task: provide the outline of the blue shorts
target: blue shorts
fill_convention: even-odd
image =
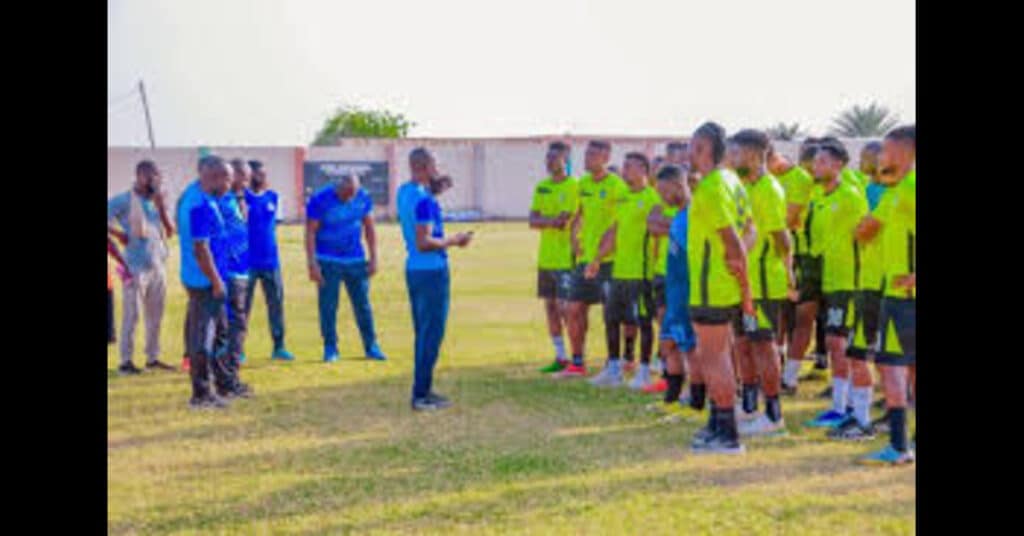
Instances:
[[[671,283],[667,283],[665,292],[666,298],[666,308],[660,331],[660,339],[665,340],[671,340],[684,352],[693,350],[696,345],[696,334],[693,328],[689,313],[688,298],[682,290],[674,287]]]

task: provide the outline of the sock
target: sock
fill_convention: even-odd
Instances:
[[[640,330],[640,338],[641,342],[640,359],[641,363],[649,363],[652,355],[654,338],[653,337],[653,328],[650,322],[641,323]]]
[[[565,348],[563,338],[562,336],[553,336],[551,337],[554,348],[557,360],[561,361],[565,361],[567,360]]]
[[[584,363],[583,356],[578,354],[574,354],[572,358],[572,364],[575,366],[582,367]]]
[[[711,400],[709,411],[709,418],[707,426],[712,433],[717,432],[719,423],[717,416],[715,403]]]
[[[890,408],[889,412],[890,420],[890,441],[893,448],[902,453],[907,451],[906,418],[906,408],[901,407],[897,408]]]
[[[796,386],[797,384],[802,361],[794,359],[791,359],[786,361],[784,368],[783,379],[785,384],[790,387]]]
[[[692,408],[701,411],[705,407],[706,389],[706,384],[700,384],[690,383],[690,404]]]
[[[867,428],[870,424],[870,410],[872,389],[869,385],[865,387],[852,387],[849,394],[853,407],[853,414],[857,421],[861,426]]]
[[[673,403],[678,402],[682,390],[683,378],[681,374],[671,374],[667,376],[667,381],[668,387],[665,393],[664,402],[667,403]]]
[[[630,362],[633,362],[635,358],[634,355],[635,340],[635,336],[632,337],[628,336],[625,339],[625,344],[624,359]]]
[[[766,396],[765,404],[766,408],[765,414],[772,423],[777,422],[781,419],[782,415],[780,401],[778,395],[772,396]]]
[[[738,441],[738,432],[735,413],[731,407],[729,408],[721,408],[715,410],[717,423],[716,426],[716,432],[721,434],[727,439],[731,441]]]
[[[849,379],[837,378],[833,378],[833,410],[840,413],[845,413],[847,402],[847,395],[850,384]]]
[[[609,357],[614,356],[620,356],[620,326],[616,323],[606,323],[606,341],[607,353]]]
[[[752,413],[757,411],[758,388],[758,384],[744,384],[742,387],[742,391],[741,398],[743,411],[747,413]]]

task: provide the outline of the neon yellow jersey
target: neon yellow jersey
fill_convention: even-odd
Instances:
[[[857,290],[860,285],[860,272],[861,266],[860,247],[855,238],[855,229],[869,212],[866,198],[852,185],[840,182],[839,186],[830,193],[824,195],[815,209],[823,231],[819,238],[823,260],[822,277],[822,291],[826,293]]]
[[[841,171],[841,181],[852,186],[860,192],[862,196],[866,196],[866,189],[868,181],[862,179],[858,172],[848,167],[844,167]]]
[[[721,174],[729,190],[735,206],[735,226],[738,234],[742,237],[743,235],[742,231],[747,220],[751,217],[749,200],[747,192],[743,183],[733,171],[726,169],[722,169]]]
[[[612,275],[613,279],[628,280],[640,280],[650,273],[655,260],[649,255],[647,244],[647,219],[652,209],[663,202],[656,190],[649,186],[645,186],[637,192],[630,190],[620,197],[617,203],[615,219],[616,223],[616,244],[613,258]]]
[[[582,251],[582,258],[577,260],[578,263],[590,263],[597,255],[602,237],[614,221],[617,201],[623,195],[628,192],[628,186],[619,176],[613,173],[609,173],[600,181],[595,181],[589,172],[579,179],[579,209],[582,219],[579,237]],[[607,262],[612,260],[613,252],[600,261]]]
[[[714,169],[702,178],[693,192],[689,209],[687,244],[687,255],[690,278],[690,307],[737,307],[741,300],[740,284],[727,268],[724,242],[719,234],[720,230],[735,225],[737,215],[735,199],[724,176],[726,172],[721,169]]]
[[[572,176],[556,182],[550,176],[539,182],[535,188],[530,209],[547,218],[554,218],[563,213],[574,214],[578,205],[578,180]],[[538,268],[542,270],[565,270],[573,268],[573,253],[571,244],[570,225],[567,224],[564,229],[545,228],[540,231],[540,240],[538,252]]]
[[[775,177],[767,173],[753,183],[746,185],[757,234],[757,240],[752,251],[748,251],[748,272],[750,279],[752,295],[755,299],[774,300],[784,299],[787,293],[788,281],[784,258],[778,254],[773,235],[780,231],[786,231],[786,203],[784,190]]]
[[[824,194],[824,189],[821,184],[815,183],[811,190],[811,195],[810,199],[804,220],[802,232],[799,233],[805,247],[802,253],[814,257],[819,257],[822,253],[822,236],[824,231],[823,227],[824,221],[822,218],[817,218],[817,210],[821,205]]]
[[[812,176],[801,166],[795,165],[778,178],[786,196],[787,210],[789,204],[799,205],[801,209],[799,224],[799,230],[803,229],[807,215],[807,208],[810,201],[815,183]],[[805,237],[802,232],[794,232],[794,255],[803,255],[808,253]]]
[[[665,276],[667,273],[667,261],[668,257],[667,252],[668,245],[667,236],[652,236],[650,241],[651,247],[650,256],[654,259],[652,276]],[[661,203],[663,216],[671,220],[678,214],[680,208],[666,204],[662,198]]]
[[[882,225],[877,239],[881,239],[882,260],[885,282],[884,295],[896,298],[916,298],[916,288],[911,290],[894,288],[893,283],[896,277],[916,272],[916,170],[911,170],[906,177],[897,184],[887,188],[874,212],[874,216]]]

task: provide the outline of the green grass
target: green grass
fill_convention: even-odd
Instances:
[[[664,425],[642,409],[651,398],[621,390],[598,390],[583,383],[559,383],[534,372],[552,356],[540,303],[535,298],[535,235],[524,223],[474,224],[478,232],[472,248],[452,252],[452,308],[435,384],[457,403],[452,410],[436,414],[413,414],[407,406],[412,366],[411,320],[403,276],[404,255],[397,226],[380,225],[381,271],[373,281],[372,299],[381,345],[391,360],[381,363],[364,361],[350,309],[344,298],[339,316],[341,363],[322,364],[314,285],[306,277],[299,227],[280,228],[286,295],[287,343],[298,358],[294,363],[271,363],[269,334],[262,293],[255,301],[242,377],[256,389],[257,398],[238,402],[224,412],[188,411],[189,383],[182,373],[152,373],[126,378],[116,376],[117,346],[108,348],[108,529],[114,534],[278,534],[402,533],[663,534],[902,534],[914,533],[915,469],[863,468],[852,463],[859,454],[883,444],[881,439],[860,446],[826,441],[822,432],[798,426],[827,404],[812,397],[825,384],[809,382],[797,400],[783,399],[790,433],[787,437],[747,441],[748,454],[738,457],[696,457],[687,452],[688,440],[701,422]],[[175,243],[162,337],[163,360],[180,363],[185,296],[178,281]],[[599,309],[591,310],[590,356],[603,356]],[[140,325],[135,363],[142,364]]]

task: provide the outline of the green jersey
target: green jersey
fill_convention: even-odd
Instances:
[[[861,266],[860,247],[855,238],[855,229],[869,212],[866,198],[852,185],[842,182],[830,193],[824,194],[815,208],[822,232],[817,238],[823,260],[822,279],[822,292],[827,293],[842,291],[853,291],[860,288],[860,272]]]
[[[548,176],[535,187],[530,210],[538,212],[542,217],[554,218],[566,212],[570,217],[575,213],[578,203],[578,180],[572,176],[557,182]],[[571,244],[570,227],[568,223],[563,229],[547,228],[541,229],[538,253],[538,268],[542,270],[565,270],[573,268],[573,253]]]
[[[786,204],[784,190],[777,180],[771,174],[766,174],[753,183],[746,185],[757,235],[757,239],[754,248],[748,252],[748,273],[750,278],[752,296],[756,299],[771,300],[785,299],[787,294],[788,280],[785,259],[779,254],[775,244],[774,234],[780,231],[786,232]]]
[[[650,273],[654,260],[649,254],[646,242],[647,236],[647,219],[653,207],[662,203],[661,199],[656,190],[649,186],[644,186],[640,191],[629,190],[619,198],[616,208],[615,219],[616,227],[615,250],[613,258],[612,275],[613,279],[628,280],[641,280]]]
[[[897,277],[916,273],[916,170],[912,170],[900,182],[886,189],[873,215],[881,224],[881,230],[875,240],[881,240],[882,262],[885,281],[884,295],[896,298],[916,298],[916,288],[910,290],[893,287],[893,283]]]
[[[579,179],[579,210],[582,220],[579,233],[579,239],[582,251],[582,258],[577,259],[577,263],[588,263],[596,257],[599,249],[601,238],[614,221],[618,199],[628,191],[626,183],[617,175],[609,172],[601,181],[595,181],[591,174],[587,173]],[[607,262],[612,261],[612,253],[600,261]]]
[[[668,236],[651,236],[650,241],[651,249],[650,255],[654,259],[652,276],[665,276],[667,273],[667,265],[668,257],[667,253],[668,243]],[[660,203],[662,207],[662,215],[670,220],[674,219],[680,208],[669,205],[662,199]]]
[[[799,229],[803,229],[807,215],[807,209],[810,202],[815,184],[812,176],[801,166],[794,165],[778,179],[784,191],[788,210],[788,205],[794,204],[801,206]],[[793,235],[794,255],[803,255],[808,254],[806,240],[802,233],[796,231]]]
[[[690,278],[690,306],[695,307],[736,307],[742,301],[739,283],[727,268],[725,244],[718,231],[731,226],[735,228],[737,219],[737,207],[735,195],[724,176],[730,173],[717,167],[702,178],[693,192],[688,214],[687,256]]]

